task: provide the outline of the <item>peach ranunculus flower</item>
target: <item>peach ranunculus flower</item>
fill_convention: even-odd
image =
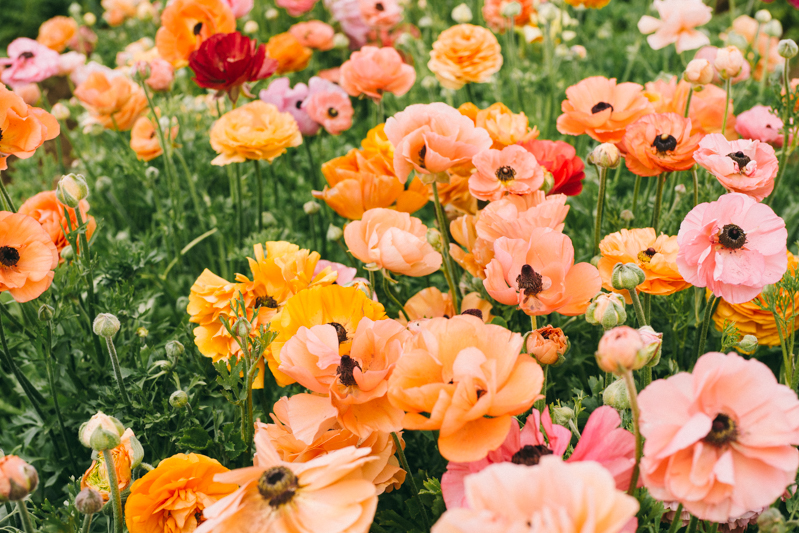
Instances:
[[[32,157],[37,149],[46,141],[56,138],[60,132],[59,122],[49,113],[42,109],[30,106],[17,94],[0,84],[0,139],[0,170],[7,169],[7,155],[14,155],[22,159],[26,159]]]
[[[522,147],[517,145],[511,145],[500,150],[490,149],[482,151],[473,157],[472,162],[477,170],[469,179],[469,189],[471,194],[480,200],[493,201],[501,199],[505,194],[522,195],[530,194],[539,189],[544,183],[545,176],[543,167],[539,166],[534,156]]]
[[[403,11],[397,0],[358,0],[358,6],[360,11],[360,15],[364,22],[372,29],[387,30],[398,24],[402,19]]]
[[[530,129],[528,118],[523,112],[514,113],[506,106],[498,102],[485,109],[481,110],[471,103],[462,104],[458,109],[460,113],[472,119],[477,127],[487,130],[494,143],[492,148],[499,149],[538,138],[539,132],[535,126]]]
[[[510,2],[507,0],[484,0],[482,10],[483,18],[488,26],[494,31],[504,33],[511,25],[519,27],[523,27],[531,23],[531,17],[536,14],[535,4],[534,0],[525,0],[517,1],[520,7],[519,13],[515,16],[511,22],[507,16],[503,15],[503,11]]]
[[[389,92],[397,96],[401,96],[407,93],[413,85],[416,79],[416,74],[413,67],[403,62],[399,53],[392,47],[379,48],[372,46],[365,46],[361,50],[353,52],[349,59],[341,65],[340,74],[340,85],[351,96],[356,97],[365,95],[376,101],[380,101],[384,92]]]
[[[770,368],[758,361],[745,359],[736,354],[708,353],[698,359],[691,374],[682,372],[663,380],[657,380],[639,394],[642,436],[646,439],[641,467],[644,483],[652,496],[661,501],[679,501],[688,512],[700,519],[722,523],[773,503],[795,479],[799,462],[799,401],[794,391],[778,383]]]
[[[689,108],[689,116],[692,126],[691,134],[700,134],[721,133],[726,95],[725,90],[712,84],[704,85],[701,91],[694,91]],[[676,76],[667,81],[659,80],[646,84],[645,96],[652,102],[656,113],[676,113],[682,116],[686,107],[688,96],[691,91],[691,84],[683,80],[677,82]],[[736,118],[733,113],[733,103],[730,99],[728,114],[727,127],[725,133],[726,137],[732,139],[736,138],[735,128]]]
[[[267,56],[277,61],[278,65],[276,73],[279,75],[304,70],[307,66],[312,56],[312,50],[304,45],[291,33],[286,32],[274,35],[267,41],[266,46]]]
[[[442,256],[427,241],[426,237],[428,228],[418,219],[407,214],[384,208],[376,208],[365,212],[361,220],[349,222],[344,230],[344,239],[349,250],[356,258],[369,265],[395,273],[415,277],[427,276],[440,269],[442,262]]]
[[[394,148],[394,171],[401,182],[405,183],[409,174],[414,170],[420,174],[435,174],[442,173],[455,166],[467,163],[479,152],[491,147],[492,141],[487,131],[474,125],[473,121],[445,103],[412,104],[386,121],[385,134]]]
[[[237,163],[252,159],[272,161],[284,153],[290,147],[302,145],[302,136],[295,120],[289,113],[281,113],[275,105],[256,100],[226,113],[215,122],[210,131],[210,144],[219,155],[211,161],[213,165],[222,166],[232,163]]]
[[[38,221],[49,235],[59,254],[69,243],[64,232],[69,230],[70,223],[73,229],[78,227],[76,214],[74,209],[68,208],[57,200],[55,191],[43,191],[29,198],[20,206],[18,212],[31,217]],[[86,225],[85,232],[87,240],[90,240],[97,226],[95,218],[87,214],[91,205],[84,199],[79,202],[79,207],[83,221]],[[66,209],[69,214],[70,221],[68,223],[64,213]]]
[[[601,143],[607,142],[618,143],[624,136],[626,127],[645,115],[653,112],[652,105],[643,92],[643,86],[629,82],[617,84],[615,78],[609,79],[599,76],[593,76],[585,79],[566,89],[567,99],[561,103],[563,114],[557,118],[557,128],[560,133],[567,135],[577,135],[586,134]]]
[[[301,45],[307,48],[323,51],[331,50],[334,45],[334,40],[335,30],[328,24],[318,20],[311,20],[294,24],[289,28],[289,33],[295,37]]]
[[[511,426],[511,418],[528,410],[539,396],[543,381],[543,370],[529,355],[520,353],[523,337],[500,326],[487,324],[475,316],[459,315],[450,318],[435,318],[421,323],[397,364],[389,382],[389,398],[392,404],[406,412],[402,425],[409,430],[439,430],[438,444],[441,455],[451,461],[466,462],[479,460],[502,444]]]
[[[432,533],[455,533],[547,531],[553,533],[617,533],[636,529],[627,529],[628,524],[634,521],[639,505],[636,499],[616,489],[613,476],[598,463],[591,461],[567,463],[555,456],[544,456],[536,467],[510,463],[492,464],[480,472],[465,478],[465,499],[468,506],[447,510],[432,529]]]
[[[196,533],[210,533],[222,531],[242,533],[262,533],[266,531],[282,531],[296,533],[367,533],[373,520],[377,505],[377,491],[373,483],[365,477],[364,470],[377,459],[371,457],[369,448],[346,447],[303,463],[290,463],[282,460],[263,431],[255,434],[256,455],[253,466],[215,475],[214,481],[221,483],[236,483],[240,488],[203,511],[205,521],[196,529]]]
[[[30,84],[18,85],[12,88],[13,92],[20,97],[28,105],[35,105],[41,97],[41,91],[36,83],[28,83]]]
[[[618,263],[634,263],[645,272],[646,280],[637,287],[638,291],[648,294],[664,296],[673,294],[692,286],[680,276],[676,261],[678,250],[677,237],[661,234],[657,237],[653,228],[636,228],[628,230],[624,228],[618,232],[610,234],[603,238],[599,245],[601,257],[597,265],[602,281],[602,285],[606,290],[623,293],[628,303],[632,302],[626,290],[616,291],[611,284],[611,276],[614,266]]]
[[[467,83],[484,83],[502,67],[503,61],[500,45],[492,32],[485,28],[469,24],[459,24],[444,30],[433,44],[428,65],[430,70],[444,87],[455,90],[462,88]]]
[[[640,176],[655,176],[668,172],[689,170],[694,164],[693,155],[699,145],[702,134],[692,134],[691,120],[676,113],[648,114],[628,126],[622,142],[625,153],[626,166],[633,173]]]
[[[228,472],[226,468],[214,459],[198,454],[184,454],[180,453],[163,460],[158,466],[133,483],[125,505],[125,522],[130,533],[193,533],[199,524],[198,518],[203,510],[236,490],[238,485],[218,483],[213,480],[216,474]]]
[[[462,299],[460,312],[456,313],[450,292],[442,293],[437,287],[428,287],[418,292],[407,301],[403,307],[408,317],[412,322],[441,317],[449,318],[461,314],[471,314],[478,317],[478,310],[484,323],[490,323],[494,317],[491,313],[492,307],[491,303],[482,299],[480,293],[476,292],[467,293]],[[403,324],[407,323],[406,317],[402,315],[396,320]]]
[[[527,352],[534,357],[539,364],[554,365],[560,361],[570,347],[569,339],[563,332],[561,328],[554,328],[550,324],[532,331],[527,335],[525,347]]]
[[[136,467],[141,463],[143,451],[140,444],[137,444],[138,452],[131,442],[137,438],[129,427],[120,436],[121,443],[110,451],[113,458],[118,487],[121,492],[130,486],[132,479],[132,469]],[[82,477],[80,485],[81,489],[90,488],[98,491],[105,502],[109,501],[111,492],[110,483],[103,454],[98,454],[97,459],[93,461]]]
[[[104,10],[102,17],[110,26],[115,27],[119,26],[128,19],[137,16],[137,8],[142,0],[102,0],[101,5]]]
[[[146,78],[145,82],[153,91],[160,92],[168,91],[171,87],[174,77],[174,68],[171,63],[158,57],[152,59],[147,63],[151,74]]]
[[[652,49],[659,50],[674,43],[678,54],[688,50],[693,50],[709,44],[710,40],[708,36],[695,29],[711,21],[713,9],[706,5],[700,0],[654,0],[654,6],[660,15],[660,19],[645,15],[638,21],[638,28],[641,33],[648,35],[647,40]]]
[[[77,22],[73,18],[64,16],[57,16],[47,20],[41,24],[37,38],[38,42],[59,53],[64,51],[70,40],[74,37],[78,30]]]
[[[218,33],[230,33],[236,31],[236,22],[234,14],[225,0],[176,0],[165,7],[161,15],[161,25],[156,34],[156,44],[160,56],[171,63],[174,67],[179,68],[186,66],[191,53],[197,50],[203,42],[211,36]]]
[[[152,120],[146,116],[141,116],[136,121],[131,131],[130,147],[136,154],[138,160],[145,161],[150,161],[163,154],[163,149],[160,144],[160,140]],[[176,125],[164,132],[167,142],[173,142],[177,136],[178,126]]]
[[[140,86],[125,76],[117,76],[110,78],[100,71],[91,72],[85,81],[76,87],[74,94],[89,113],[93,123],[97,123],[108,129],[119,131],[127,131],[131,129],[136,121],[144,112],[147,107],[147,100],[143,90]]]
[[[702,139],[694,156],[697,163],[718,179],[722,186],[730,192],[743,193],[759,201],[770,195],[774,187],[774,180],[778,172],[779,163],[774,148],[768,144],[755,140],[744,139],[729,141],[720,134],[709,134]]]
[[[494,257],[486,268],[486,278],[483,282],[490,296],[506,305],[517,305],[528,315],[543,315],[555,312],[568,316],[576,316],[585,312],[593,296],[600,290],[602,281],[596,267],[588,263],[574,264],[574,249],[568,236],[548,228],[537,228],[532,231],[528,240],[501,237],[494,242]]]
[[[16,302],[23,303],[35,299],[50,287],[54,276],[54,271],[59,262],[58,252],[49,234],[35,218],[24,214],[0,211],[0,293],[8,291]]]

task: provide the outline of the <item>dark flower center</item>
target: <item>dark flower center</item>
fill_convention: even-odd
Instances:
[[[258,297],[255,301],[255,308],[265,307],[271,309],[277,309],[278,305],[277,301],[272,297],[267,295],[267,296]]]
[[[474,316],[482,320],[483,318],[483,314],[481,310],[479,309],[473,308],[472,308],[464,310],[461,314],[464,315],[469,315]]]
[[[382,3],[379,2],[375,4],[375,8],[376,10],[381,12],[385,10],[385,9]]]
[[[427,150],[427,147],[425,143],[418,153],[420,160],[419,166],[423,169],[425,169],[425,158]]]
[[[742,248],[746,243],[746,235],[742,228],[734,224],[726,224],[722,229],[718,236],[719,242],[721,244],[726,248],[734,250]]]
[[[335,118],[339,115],[339,111],[336,109],[332,107],[330,108],[329,108],[327,112],[328,114],[331,118]]]
[[[19,57],[26,60],[31,59],[36,55],[33,52],[29,51],[25,51],[20,54]]]
[[[545,446],[541,445],[526,445],[521,448],[512,456],[511,461],[514,464],[532,466],[538,465],[542,456],[554,454],[553,452]]]
[[[522,268],[519,277],[518,275],[516,281],[520,290],[523,290],[526,296],[537,295],[543,290],[543,277],[533,269],[529,264],[525,264]]]
[[[637,256],[638,260],[644,263],[649,263],[653,257],[658,253],[652,246],[646,249],[641,251]]]
[[[353,374],[355,368],[361,368],[360,363],[353,359],[347,355],[343,355],[336,372],[339,377],[339,381],[345,386],[355,386],[357,383]]]
[[[193,33],[196,37],[197,36],[201,33],[203,25],[203,23],[201,22],[197,22],[193,28]]]
[[[345,328],[339,323],[335,322],[332,322],[327,324],[332,326],[335,328],[337,335],[339,344],[346,342],[348,338],[347,332]]]
[[[4,247],[0,247],[0,264],[1,264],[7,267],[11,267],[15,266],[18,262],[20,258],[19,251],[15,248],[7,246],[2,246]]]
[[[295,105],[295,106],[297,109],[301,109],[303,102],[304,101],[298,100]]]
[[[599,102],[591,108],[591,110],[592,114],[596,114],[601,112],[609,108],[613,113],[614,109],[613,107],[610,103],[604,102]]]
[[[508,166],[502,166],[496,170],[495,175],[500,182],[504,184],[514,180],[516,172],[512,167]]]
[[[677,145],[677,141],[675,137],[669,134],[664,133],[656,137],[652,144],[656,149],[660,153],[664,153],[669,151],[673,151]]]
[[[736,152],[727,154],[727,156],[738,164],[739,172],[744,170],[745,166],[752,160],[741,151]]]
[[[258,482],[258,491],[263,498],[268,501],[270,506],[274,507],[278,507],[291,501],[293,498],[299,485],[297,478],[291,470],[284,466],[276,466],[268,469],[263,473]]]
[[[715,418],[712,423],[711,429],[704,439],[704,441],[714,446],[720,447],[737,439],[738,433],[735,422],[727,415],[720,413]]]
[[[0,141],[2,141],[3,137],[3,133],[1,128],[0,130]]]

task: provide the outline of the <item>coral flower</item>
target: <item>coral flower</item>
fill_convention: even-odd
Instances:
[[[56,119],[49,113],[41,109],[26,104],[22,98],[2,85],[0,85],[0,170],[5,170],[7,166],[7,157],[12,154],[22,159],[31,158],[37,149],[46,141],[56,138],[60,132],[60,126]]]
[[[696,52],[694,59],[706,59],[711,65],[715,65],[716,59],[720,48],[713,46],[704,46]],[[730,79],[732,84],[736,84],[742,81],[749,79],[751,71],[750,65],[748,61],[743,61],[740,73]],[[718,70],[714,67],[714,72],[713,83],[722,83],[723,81]]]
[[[353,52],[349,59],[341,65],[340,76],[340,83],[342,88],[353,97],[357,97],[363,94],[377,101],[381,101],[383,93],[389,92],[397,96],[401,96],[407,93],[415,82],[416,74],[413,67],[404,63],[398,52],[392,47],[379,48],[371,46],[365,46],[359,51]]]
[[[562,141],[536,140],[529,140],[519,144],[535,156],[538,163],[552,175],[554,183],[552,188],[548,191],[547,195],[562,194],[568,196],[575,196],[582,192],[584,174],[584,163],[577,155],[574,147]]]
[[[290,114],[281,112],[273,105],[256,100],[226,113],[215,122],[210,131],[210,144],[219,155],[210,163],[220,166],[241,162],[251,159],[272,161],[284,153],[288,148],[302,145],[302,136],[296,122]]]
[[[731,30],[744,37],[753,50],[758,54],[759,58],[754,71],[754,78],[758,80],[762,78],[764,67],[767,72],[772,72],[785,60],[779,55],[778,48],[779,38],[768,34],[757,20],[747,15],[742,15],[737,17],[732,23]],[[745,67],[748,71],[748,61],[745,61]]]
[[[145,81],[148,86],[153,90],[159,92],[163,92],[169,90],[174,79],[174,67],[168,62],[160,58],[153,58],[148,64],[150,74]]]
[[[384,132],[394,148],[394,170],[401,182],[405,183],[409,174],[414,170],[421,174],[434,174],[443,172],[455,166],[469,162],[478,153],[491,147],[492,142],[487,130],[476,128],[471,119],[462,115],[455,109],[443,103],[411,105],[387,120]]]
[[[10,86],[14,86],[40,82],[59,74],[60,70],[58,53],[32,39],[21,37],[11,42],[7,49],[8,58],[0,58],[0,68],[4,68],[0,74],[0,81]]]
[[[530,356],[520,353],[522,337],[499,326],[485,324],[479,318],[469,315],[458,315],[451,318],[434,318],[420,324],[412,342],[406,345],[404,354],[399,360],[389,382],[389,399],[393,405],[405,411],[404,428],[414,430],[439,430],[438,444],[441,455],[448,460],[466,462],[479,460],[501,445],[510,429],[513,417],[529,409],[538,397],[543,383],[543,370]]]
[[[799,453],[794,446],[799,444],[799,402],[794,391],[778,383],[770,369],[759,361],[744,359],[736,354],[708,353],[699,358],[691,375],[683,372],[663,380],[657,380],[640,393],[641,431],[646,440],[641,468],[645,486],[655,498],[664,501],[678,501],[697,518],[714,522],[725,522],[757,509],[768,506],[783,494],[787,486],[793,483],[799,463]]]
[[[111,450],[119,490],[123,491],[129,487],[132,480],[132,469],[140,465],[142,457],[134,450],[131,442],[135,437],[132,430],[128,428],[120,437],[122,442]],[[91,488],[98,491],[105,502],[109,501],[111,493],[110,483],[107,471],[104,455],[98,453],[98,458],[94,460],[81,478],[80,489]]]
[[[641,176],[654,176],[669,172],[688,170],[694,165],[694,154],[702,137],[700,134],[691,135],[691,120],[675,113],[647,115],[628,126],[622,142],[626,154],[625,161],[628,169],[635,174]]]
[[[192,533],[196,529],[203,510],[237,489],[236,485],[215,482],[213,478],[217,474],[229,471],[217,461],[203,455],[191,453],[174,455],[160,462],[157,468],[147,473],[133,484],[125,506],[125,522],[130,533]]]
[[[734,304],[744,303],[756,297],[766,285],[775,283],[781,279],[787,268],[787,232],[784,221],[767,206],[746,195],[738,193],[730,193],[720,197],[717,201],[700,204],[690,211],[682,223],[678,235],[678,248],[677,263],[680,273],[686,281],[697,287],[708,287],[716,296]]]
[[[32,84],[18,85],[14,87],[12,92],[22,98],[25,103],[29,105],[33,105],[37,103],[41,97],[41,92],[37,84],[30,83]]]
[[[768,144],[755,140],[744,139],[729,141],[720,134],[710,134],[703,138],[694,157],[697,163],[714,175],[729,192],[743,193],[759,201],[770,195],[774,186],[774,180],[778,172],[779,163],[774,149]]]
[[[638,21],[638,28],[640,32],[648,36],[647,41],[652,49],[659,50],[674,43],[678,54],[688,50],[693,50],[701,47],[710,44],[710,39],[696,28],[709,22],[712,17],[712,8],[706,5],[700,0],[654,0],[654,7],[658,11],[660,19],[645,15]]]
[[[258,97],[264,102],[275,105],[281,113],[290,113],[297,123],[302,135],[314,135],[318,132],[320,125],[308,116],[306,110],[302,108],[302,104],[308,96],[309,92],[308,86],[303,83],[297,83],[292,89],[289,78],[280,78],[272,80],[266,90],[261,90]]]
[[[305,47],[322,51],[326,51],[333,48],[335,31],[331,25],[318,20],[312,20],[295,24],[290,27],[289,32],[292,35]]]
[[[74,209],[68,208],[57,200],[55,191],[43,191],[26,200],[19,208],[18,212],[31,217],[38,221],[49,235],[59,254],[69,244],[64,233],[70,226],[74,229],[78,227],[76,214]],[[84,198],[79,204],[82,219],[86,225],[85,230],[86,238],[90,240],[97,226],[95,218],[87,214],[91,206]],[[66,220],[65,210],[69,213],[69,224]]]
[[[499,150],[490,149],[478,153],[472,160],[477,171],[469,179],[469,189],[472,195],[481,200],[493,201],[501,199],[505,194],[525,195],[540,189],[544,182],[544,170],[537,162],[534,156],[520,146],[512,145]]]
[[[599,76],[593,76],[585,79],[566,89],[567,99],[561,103],[563,114],[557,118],[557,128],[560,133],[568,135],[576,135],[587,134],[597,141],[617,143],[624,137],[626,127],[645,115],[652,113],[652,105],[643,93],[643,87],[637,84],[628,82],[617,84],[615,78],[609,79]]]
[[[195,74],[194,81],[199,87],[228,92],[235,101],[237,94],[236,89],[246,83],[261,80],[269,77],[277,70],[278,62],[266,56],[266,47],[239,33],[235,32],[215,34],[203,41],[199,48],[189,55],[189,66]]]
[[[322,125],[326,131],[332,135],[339,135],[351,127],[354,111],[348,95],[340,86],[315,76],[309,80],[309,93],[302,105],[302,109],[306,111],[311,119]]]
[[[161,15],[161,26],[156,33],[156,44],[160,56],[171,63],[177,68],[186,66],[192,53],[199,48],[205,40],[218,33],[228,33],[235,32],[235,17],[229,5],[223,0],[175,0],[166,7]]]
[[[523,27],[531,22],[531,16],[536,13],[534,0],[524,0],[518,3],[520,7],[520,11],[513,19],[512,23],[509,22],[509,17],[503,15],[503,9],[510,3],[506,0],[485,0],[483,4],[482,11],[483,17],[489,27],[495,31],[503,32],[508,29],[511,24],[514,26]]]
[[[287,10],[288,14],[293,17],[298,17],[311,10],[316,4],[317,0],[276,0],[276,5]]]
[[[34,467],[19,457],[14,455],[4,455],[0,457],[0,498],[3,502],[12,501],[20,501],[24,499],[37,488],[39,479],[38,473]]]
[[[266,44],[267,55],[278,62],[277,71],[278,74],[282,74],[301,71],[306,68],[312,56],[312,50],[302,45],[299,40],[290,33],[286,32],[272,36]]]
[[[749,139],[771,144],[777,147],[782,147],[784,140],[783,130],[784,126],[783,122],[774,112],[772,108],[761,105],[755,105],[749,110],[738,114],[735,126],[735,131],[741,135],[744,139]]]
[[[539,133],[536,127],[530,128],[527,116],[522,112],[515,114],[508,107],[501,103],[495,103],[482,111],[472,104],[468,103],[457,108],[461,113],[472,118],[477,127],[486,129],[494,142],[492,148],[497,149],[535,139]]]
[[[234,483],[240,486],[238,490],[203,511],[205,521],[196,529],[196,533],[209,533],[223,531],[242,533],[261,533],[267,531],[282,531],[296,533],[367,533],[373,520],[377,505],[377,492],[373,483],[365,478],[363,470],[375,459],[370,457],[368,448],[347,447],[303,463],[290,463],[282,461],[265,434],[260,432],[255,435],[256,453],[254,466],[215,475],[214,480],[219,483]]]
[[[20,303],[27,302],[36,298],[49,288],[54,276],[53,270],[58,266],[59,259],[57,250],[49,234],[38,221],[27,215],[0,211],[0,292],[9,291],[14,300]]]
[[[490,302],[483,300],[479,292],[472,292],[465,295],[462,299],[460,313],[456,312],[450,293],[443,293],[435,287],[430,287],[421,290],[409,299],[405,304],[403,308],[411,321],[417,321],[440,317],[449,318],[458,314],[470,314],[480,317],[486,323],[490,323],[493,318],[491,314],[492,306]],[[402,323],[407,322],[403,315],[397,320]]]
[[[725,89],[709,84],[704,86],[700,92],[693,91],[689,109],[689,116],[692,126],[692,135],[698,133],[705,134],[721,132],[725,102],[727,98]],[[661,80],[647,83],[645,95],[653,104],[656,113],[676,113],[683,116],[688,97],[692,92],[691,84],[683,80],[677,81],[676,76],[667,81]],[[735,138],[735,127],[736,121],[732,99],[730,99],[725,136],[729,138]]]
[[[427,241],[427,227],[418,218],[412,217],[408,214],[382,208],[376,208],[365,212],[361,220],[351,222],[344,228],[344,238],[349,251],[358,259],[367,264],[374,264],[376,268],[385,269],[391,272],[416,277],[425,276],[437,271],[442,265],[442,256]]]
[[[490,452],[483,460],[467,463],[449,462],[441,483],[444,500],[449,510],[467,506],[464,482],[466,477],[481,471],[494,463],[510,463],[537,466],[544,455],[564,456],[571,439],[571,431],[563,426],[552,424],[548,406],[542,415],[534,409],[521,431],[517,419],[512,420],[510,431],[500,447]],[[635,460],[635,438],[632,433],[620,427],[621,419],[617,411],[610,406],[601,406],[591,413],[579,440],[567,462],[593,461],[600,464],[613,475],[617,489],[626,491],[630,484]]]
[[[526,351],[536,359],[541,364],[554,365],[559,362],[568,350],[570,345],[568,338],[563,332],[561,328],[553,328],[550,324],[530,332],[526,339]]]
[[[77,23],[73,18],[64,16],[56,16],[44,22],[39,28],[39,32],[36,40],[41,44],[59,53],[64,51],[70,41],[78,31],[78,27]]]
[[[499,71],[503,63],[500,45],[492,32],[485,28],[469,24],[460,24],[451,27],[441,33],[433,45],[427,67],[433,72],[442,86],[455,90],[459,89],[467,83],[485,83],[493,75]]]
[[[131,129],[138,117],[142,115],[148,104],[143,89],[131,80],[123,76],[117,76],[109,79],[102,71],[96,71],[89,74],[88,78],[75,89],[74,94],[91,115],[92,122],[101,124],[105,128],[120,131],[126,131]]]
[[[638,291],[649,294],[663,296],[672,294],[690,287],[690,283],[686,282],[679,273],[676,261],[678,250],[677,237],[663,234],[657,236],[653,228],[636,228],[630,230],[624,229],[606,236],[599,244],[601,256],[597,266],[602,279],[602,287],[610,291],[621,292],[631,304],[631,300],[625,291],[616,291],[611,284],[611,276],[614,266],[618,263],[633,263],[643,270],[646,276],[645,281],[637,287]]]
[[[388,29],[394,26],[400,22],[402,18],[402,10],[397,0],[358,0],[361,16],[364,22],[373,29]]]
[[[136,153],[137,159],[144,161],[149,161],[163,154],[163,149],[160,144],[156,129],[151,119],[145,116],[137,118],[131,131],[131,138],[130,145],[132,150]],[[168,142],[172,141],[177,137],[178,126],[175,126],[164,132]]]

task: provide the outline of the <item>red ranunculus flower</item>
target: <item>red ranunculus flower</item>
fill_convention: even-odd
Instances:
[[[189,65],[195,74],[194,80],[200,87],[228,92],[233,101],[237,98],[239,89],[247,82],[256,81],[270,77],[277,69],[277,62],[266,55],[266,47],[262,43],[259,47],[257,42],[237,32],[224,34],[216,34],[203,41],[199,49],[193,52],[189,58]],[[249,94],[244,86],[245,94]]]
[[[563,194],[569,196],[574,196],[581,193],[583,186],[582,181],[585,177],[583,161],[577,156],[575,148],[563,141],[536,140],[530,140],[519,144],[535,156],[538,163],[545,168],[553,175],[554,185],[547,194]]]

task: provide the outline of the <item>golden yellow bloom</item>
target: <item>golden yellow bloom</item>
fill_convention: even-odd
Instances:
[[[364,155],[368,158],[374,156],[378,156],[389,164],[393,168],[394,147],[388,139],[384,131],[385,123],[381,123],[368,131],[367,136],[361,143]]]
[[[428,66],[443,87],[455,90],[459,89],[467,83],[484,83],[501,68],[503,61],[500,45],[492,32],[484,27],[467,24],[460,24],[451,27],[441,33],[433,45]]]
[[[527,116],[522,112],[515,114],[508,107],[501,103],[496,103],[483,110],[481,110],[471,103],[465,103],[459,107],[459,111],[473,120],[476,126],[486,129],[494,142],[493,148],[498,149],[537,138],[539,134],[537,127],[530,128]]]

